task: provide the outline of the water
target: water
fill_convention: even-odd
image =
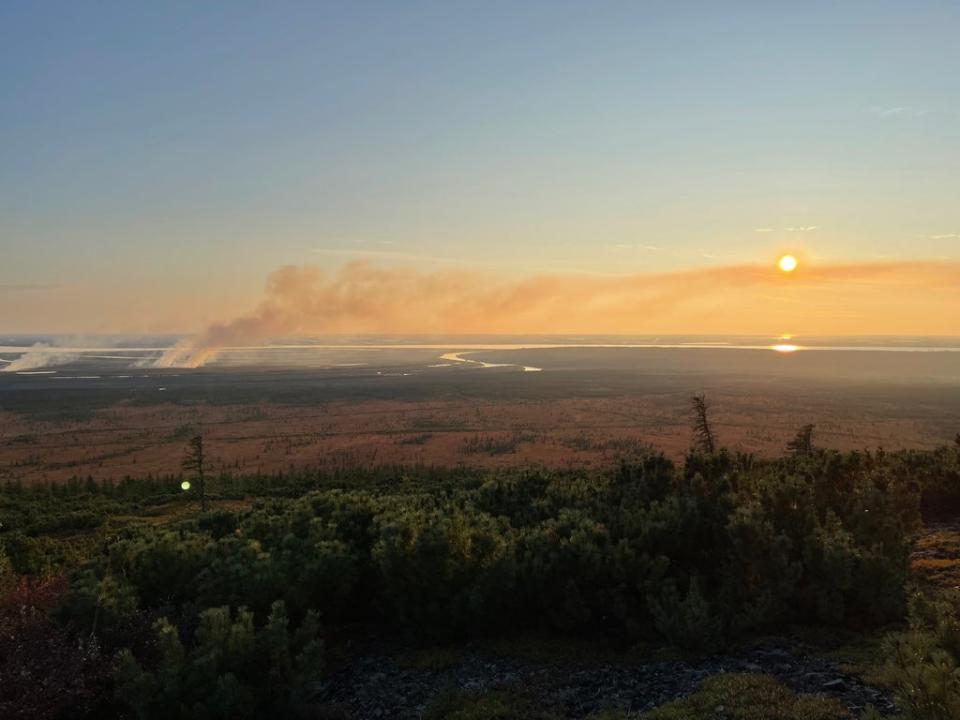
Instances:
[[[767,350],[779,354],[833,351],[880,353],[960,353],[960,337],[842,337],[667,335],[627,336],[552,335],[548,336],[335,336],[280,339],[272,342],[222,348],[206,366],[212,368],[272,367],[324,369],[357,368],[393,363],[411,364],[430,369],[467,366],[479,369],[513,367],[528,372],[539,372],[542,367],[498,359],[494,362],[476,356],[483,352],[550,350],[570,348],[595,349],[667,349],[745,351]],[[102,336],[86,337],[46,335],[0,337],[0,372],[30,375],[56,375],[65,368],[85,369],[89,372],[69,376],[78,379],[98,379],[89,370],[110,369],[115,371],[150,370],[156,360],[179,339],[171,336]]]

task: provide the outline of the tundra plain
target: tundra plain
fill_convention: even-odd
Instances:
[[[740,349],[556,348],[472,351],[451,362],[438,350],[329,350],[318,363],[215,364],[202,369],[130,369],[119,360],[80,357],[43,374],[0,373],[0,480],[58,482],[74,477],[121,478],[178,474],[183,445],[193,433],[203,432],[214,471],[232,474],[383,465],[600,467],[636,450],[653,447],[679,459],[691,446],[689,396],[697,391],[707,393],[719,437],[726,447],[775,458],[802,425],[814,423],[817,445],[842,450],[870,448],[932,448],[952,441],[960,421],[960,353],[811,350],[789,353]]]

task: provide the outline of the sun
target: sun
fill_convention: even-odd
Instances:
[[[781,271],[785,273],[791,273],[797,268],[798,264],[797,258],[790,254],[786,254],[779,258],[778,266]]]

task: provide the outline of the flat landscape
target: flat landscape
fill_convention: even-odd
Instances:
[[[719,437],[725,446],[766,457],[778,457],[799,427],[813,422],[818,446],[842,450],[870,448],[932,448],[952,441],[960,422],[960,353],[815,350],[788,353],[744,349],[580,348],[474,350],[450,360],[442,349],[384,349],[324,351],[244,365],[228,359],[197,370],[132,368],[129,359],[78,356],[61,365],[24,374],[0,373],[0,480],[57,481],[92,475],[98,478],[177,474],[185,440],[201,431],[206,441],[212,470],[234,474],[384,465],[597,467],[644,448],[656,448],[677,459],[691,447],[689,399],[693,393],[707,393]]]

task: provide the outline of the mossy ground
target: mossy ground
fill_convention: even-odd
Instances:
[[[844,720],[851,717],[843,705],[834,699],[808,695],[798,695],[770,676],[757,674],[722,674],[707,679],[698,692],[666,704],[649,712],[637,714],[618,709],[606,710],[591,716],[589,720]],[[507,689],[483,693],[476,691],[448,691],[437,698],[426,711],[424,720],[555,720],[562,716],[523,691]]]
[[[960,588],[960,525],[943,525],[929,529],[918,537],[912,562],[912,569],[920,580],[939,588]]]
[[[560,720],[560,716],[537,702],[532,696],[517,690],[495,690],[484,693],[470,690],[452,690],[441,694],[433,701],[424,714],[424,720]]]
[[[667,704],[637,717],[643,720],[705,720],[709,719],[726,720],[835,720],[851,717],[846,709],[834,699],[808,695],[798,695],[784,686],[771,676],[747,674],[730,674],[715,676],[707,679],[699,692]]]

